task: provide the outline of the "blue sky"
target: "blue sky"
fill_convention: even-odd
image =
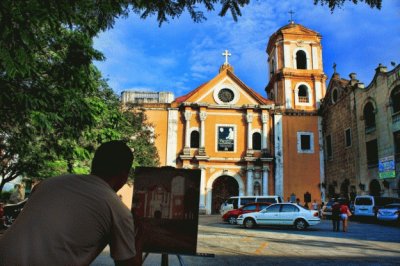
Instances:
[[[133,13],[126,19],[118,19],[114,28],[99,35],[94,41],[95,47],[105,55],[106,61],[95,63],[118,95],[124,90],[171,91],[177,97],[185,94],[217,75],[219,68],[224,61],[222,52],[227,48],[232,55],[228,61],[234,68],[234,73],[247,85],[262,95],[266,96],[264,89],[268,82],[267,73],[267,55],[265,51],[269,37],[281,27],[287,24],[290,17],[287,11],[294,10],[294,21],[320,33],[322,37],[324,70],[328,77],[328,83],[333,71],[332,64],[337,63],[337,72],[346,79],[351,72],[357,73],[357,78],[368,86],[374,75],[376,66],[381,63],[392,69],[391,62],[400,63],[400,0],[384,0],[382,10],[372,9],[361,2],[357,5],[347,4],[332,14],[327,6],[313,5],[313,0],[261,0],[253,1],[242,9],[242,15],[236,23],[229,13],[223,18],[218,16],[219,7],[213,12],[206,13],[207,20],[201,23],[194,23],[186,13],[179,18],[168,22],[159,27],[155,17],[151,17],[143,20]]]

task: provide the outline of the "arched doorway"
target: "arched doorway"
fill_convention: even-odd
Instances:
[[[381,196],[381,187],[379,181],[378,181],[375,179],[371,181],[369,187],[369,191],[371,196]]]
[[[234,178],[230,176],[225,175],[219,177],[213,182],[212,189],[212,204],[211,213],[214,214],[218,214],[221,204],[228,198],[232,196],[237,196],[239,193],[239,186],[237,182]]]

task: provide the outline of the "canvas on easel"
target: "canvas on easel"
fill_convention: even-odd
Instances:
[[[134,192],[132,204],[132,211],[134,215],[136,224],[141,226],[143,238],[143,252],[150,253],[162,253],[196,255],[197,242],[199,204],[200,170],[184,169],[178,169],[171,167],[164,167],[160,168],[152,167],[136,167],[134,177]]]

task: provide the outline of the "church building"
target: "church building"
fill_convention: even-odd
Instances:
[[[185,95],[173,99],[168,93],[127,91],[122,92],[122,103],[132,102],[141,103],[138,107],[144,110],[156,136],[154,142],[160,157],[160,166],[170,166],[181,168],[201,170],[200,200],[200,210],[206,214],[217,213],[222,202],[230,196],[245,195],[277,195],[293,201],[298,197],[302,203],[315,200],[320,203],[324,198],[324,165],[321,121],[317,111],[325,94],[326,75],[323,73],[321,35],[301,25],[292,22],[276,31],[270,38],[265,51],[268,55],[269,79],[265,95],[260,95],[244,83],[234,72],[234,68],[228,61],[229,51],[224,51],[225,61],[212,79],[205,82]]]

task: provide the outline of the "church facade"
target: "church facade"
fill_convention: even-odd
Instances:
[[[277,195],[286,200],[299,198],[301,202],[317,200],[324,200],[324,158],[321,120],[317,112],[325,92],[326,76],[323,71],[322,58],[321,36],[316,32],[294,23],[290,23],[277,31],[270,37],[266,51],[268,55],[269,75],[270,80],[266,88],[267,98],[251,89],[234,74],[234,70],[227,60],[228,52],[225,51],[226,60],[215,77],[196,88],[187,94],[174,99],[155,93],[145,93],[126,91],[122,94],[123,103],[131,101],[140,103],[139,107],[145,110],[148,121],[153,128],[156,137],[154,141],[159,153],[161,166],[170,166],[181,168],[201,170],[200,209],[206,214],[217,213],[222,202],[230,196],[245,195]]]

